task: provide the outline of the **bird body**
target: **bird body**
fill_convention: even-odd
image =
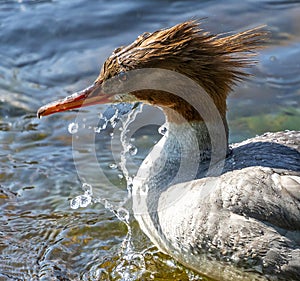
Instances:
[[[299,144],[300,132],[286,132],[270,133],[234,145],[226,159],[221,174],[217,176],[203,177],[194,180],[184,179],[180,182],[162,187],[165,180],[172,177],[172,171],[177,171],[173,164],[163,161],[164,169],[161,174],[156,172],[156,178],[143,177],[144,181],[140,181],[138,172],[133,185],[134,213],[142,229],[163,252],[170,254],[182,263],[193,269],[217,280],[297,280],[299,274],[300,212],[299,206],[300,192],[300,177]],[[145,171],[151,172],[151,168],[141,167],[144,176]],[[160,164],[154,161],[150,165],[157,168]],[[271,139],[276,139],[277,143],[270,143]],[[160,189],[153,187],[159,185]],[[173,166],[173,170],[168,167]]]
[[[141,35],[130,45],[116,49],[104,64],[99,76],[93,85],[85,90],[40,108],[38,112],[39,116],[99,103],[134,102],[138,101],[160,107],[166,115],[166,133],[144,160],[133,181],[132,193],[134,214],[142,230],[160,250],[170,255],[188,267],[217,280],[300,280],[300,132],[290,131],[265,134],[231,146],[228,145],[228,127],[226,119],[226,99],[233,85],[247,75],[242,69],[251,65],[253,53],[262,43],[267,34],[259,28],[224,37],[211,35],[201,29],[196,21],[188,21],[167,29]],[[131,83],[134,70],[141,70],[136,73],[134,87]]]

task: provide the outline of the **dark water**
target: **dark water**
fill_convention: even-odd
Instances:
[[[229,117],[232,142],[264,132],[286,129],[300,129],[300,1],[262,1],[258,0],[238,1],[201,1],[147,1],[39,0],[0,0],[0,160],[0,280],[201,280],[200,276],[189,271],[169,258],[157,252],[131,218],[129,228],[121,219],[122,208],[118,215],[108,203],[121,204],[128,194],[120,170],[114,166],[114,160],[110,151],[110,128],[97,137],[101,166],[105,173],[116,186],[111,193],[103,181],[89,182],[89,173],[85,179],[101,196],[109,199],[105,205],[104,201],[74,210],[70,208],[70,200],[83,193],[82,180],[78,175],[73,158],[72,136],[68,131],[68,125],[76,119],[76,113],[61,114],[40,120],[35,118],[36,110],[45,103],[85,87],[94,80],[98,73],[100,65],[113,49],[120,45],[128,44],[140,33],[166,27],[191,18],[207,18],[202,26],[215,33],[241,30],[263,24],[267,25],[272,34],[268,48],[261,52],[258,65],[251,70],[255,76],[243,84],[238,84],[229,100]],[[137,134],[135,141],[139,148],[136,158],[141,158],[158,137],[155,126],[149,126]],[[89,149],[82,141],[79,149],[81,154],[77,159],[78,163]],[[90,174],[95,169],[90,162]],[[100,106],[99,111],[106,109]]]

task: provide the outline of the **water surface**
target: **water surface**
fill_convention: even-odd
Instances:
[[[130,217],[129,226],[123,221],[127,214],[111,206],[121,206],[128,196],[124,178],[111,150],[111,134],[115,129],[111,126],[97,135],[97,151],[101,169],[114,185],[113,193],[102,181],[93,181],[92,175],[97,173],[98,166],[88,165],[85,179],[78,176],[73,157],[72,135],[68,131],[68,125],[76,122],[77,112],[63,113],[39,120],[35,117],[36,111],[41,105],[87,86],[96,78],[100,66],[113,49],[121,45],[126,45],[136,38],[140,33],[170,26],[190,18],[204,18],[203,27],[213,32],[235,32],[266,23],[272,35],[267,47],[259,56],[259,64],[250,71],[255,75],[244,83],[237,85],[229,99],[228,114],[232,141],[238,141],[266,131],[274,131],[286,129],[300,129],[299,99],[300,95],[300,1],[260,1],[256,0],[240,1],[182,1],[145,1],[39,0],[2,0],[0,4],[0,160],[0,280],[205,280],[157,251],[141,232],[136,222]],[[132,141],[139,148],[132,164],[134,169],[160,136],[157,131],[157,123],[162,122],[161,117],[137,132]],[[83,193],[82,186],[83,180],[91,184],[97,198],[109,198],[82,208],[74,209],[70,208],[70,201]],[[91,148],[87,145],[77,148],[76,163],[81,163]],[[96,109],[103,113],[107,107],[100,106]],[[149,117],[157,114],[147,108]]]

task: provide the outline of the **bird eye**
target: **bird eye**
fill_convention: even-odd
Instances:
[[[126,73],[122,71],[122,72],[119,73],[118,76],[119,81],[123,82],[127,80],[128,77]]]

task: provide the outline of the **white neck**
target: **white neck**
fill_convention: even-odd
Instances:
[[[159,229],[159,223],[157,215],[158,209],[158,203],[162,193],[166,191],[169,187],[175,184],[189,181],[206,176],[211,169],[211,162],[216,162],[220,159],[217,157],[226,158],[227,141],[225,129],[223,127],[223,132],[214,126],[206,125],[202,122],[187,123],[182,124],[170,123],[166,123],[167,132],[157,144],[153,148],[140,167],[133,181],[132,195],[133,197],[133,209],[135,216],[144,232],[158,245],[160,245],[161,249],[167,248],[164,240]],[[223,140],[223,145],[217,146],[221,151],[213,151],[213,143],[210,139],[210,134],[215,134],[219,140]]]
[[[211,125],[207,125],[202,122],[195,122],[179,124],[166,122],[165,126],[167,130],[165,134],[162,138],[155,146],[143,162],[137,174],[135,181],[140,183],[146,191],[147,188],[163,190],[166,187],[177,183],[192,180],[204,176],[211,162],[214,164],[226,156],[228,145],[226,128]]]

